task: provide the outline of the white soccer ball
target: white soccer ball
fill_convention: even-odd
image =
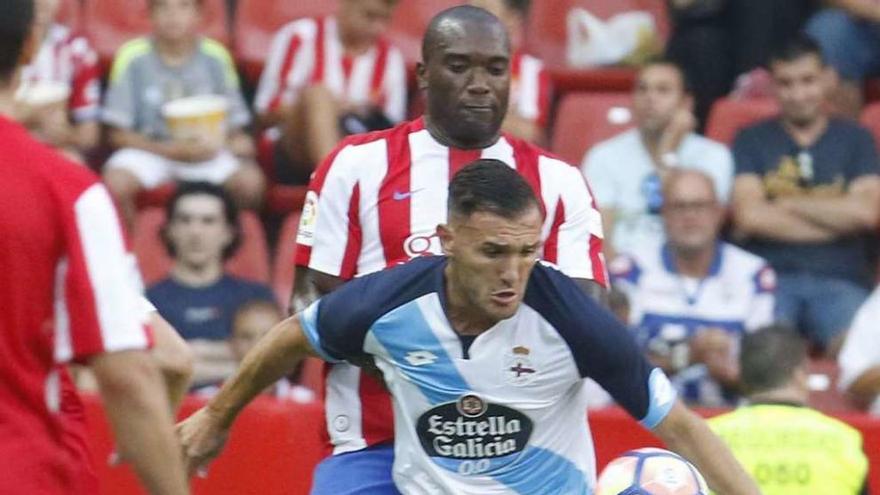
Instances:
[[[703,477],[692,464],[677,454],[659,448],[644,448],[626,452],[608,464],[603,470],[598,480],[595,495],[709,495],[708,487]]]

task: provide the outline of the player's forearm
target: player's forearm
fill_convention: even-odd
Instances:
[[[165,399],[160,375],[151,356],[140,350],[101,355],[93,360],[92,367],[98,381],[106,412],[115,433],[121,457],[131,462],[147,490],[150,494],[175,495],[189,493],[179,449],[173,430],[173,420]]]
[[[836,235],[833,231],[789,213],[778,207],[768,203],[763,205],[746,206],[734,209],[735,225],[738,232],[746,236],[786,242],[804,243],[817,242],[824,242],[832,240]]]
[[[156,311],[150,315],[150,325],[153,329],[154,345],[152,353],[165,381],[167,395],[172,414],[176,412],[189,387],[194,371],[194,359],[193,354],[185,342],[171,325],[166,322]]]
[[[705,421],[678,402],[667,417],[655,430],[669,448],[691,461],[704,476],[714,492],[727,495],[760,495],[760,490],[719,437],[710,430]]]
[[[309,305],[320,297],[331,292],[344,283],[341,278],[318,272],[302,266],[297,266],[295,271],[294,290],[291,296],[289,307],[291,314],[304,310]]]
[[[805,220],[841,235],[851,234],[875,228],[878,221],[878,212],[869,206],[870,202],[861,200],[857,197],[846,196],[838,198],[804,198],[798,197],[786,198],[782,202],[783,208]]]
[[[301,360],[308,352],[309,347],[298,321],[298,315],[294,315],[283,321],[270,330],[245,357],[237,371],[230,379],[226,381],[217,395],[206,406],[216,418],[221,428],[228,429],[241,410],[266,388],[294,371]]]

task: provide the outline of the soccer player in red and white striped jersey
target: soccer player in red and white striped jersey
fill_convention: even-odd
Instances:
[[[274,38],[255,98],[255,108],[264,126],[278,126],[285,165],[297,168],[291,180],[306,183],[314,165],[331,151],[343,134],[386,128],[404,119],[406,110],[406,73],[403,56],[384,36],[397,0],[340,0],[337,15],[296,20],[284,26]]]
[[[447,189],[450,178],[465,165],[479,158],[499,159],[521,173],[538,194],[545,212],[543,259],[555,263],[587,290],[600,292],[606,281],[604,262],[601,256],[601,220],[588,188],[577,169],[553,157],[533,145],[500,132],[507,109],[511,74],[510,45],[502,23],[483,9],[465,6],[444,11],[432,20],[423,44],[423,62],[418,65],[419,86],[426,91],[427,107],[425,117],[388,130],[346,138],[318,168],[309,189],[297,240],[297,280],[293,306],[298,309],[317,292],[327,293],[347,279],[389,267],[421,255],[439,254],[440,246],[435,234],[437,225],[445,222]],[[336,365],[328,370],[325,401],[327,430],[334,454],[349,453],[327,459],[316,470],[313,494],[394,493],[390,476],[393,423],[389,397],[378,380],[349,365]]]
[[[68,419],[62,410],[60,363],[72,361],[88,364],[96,374],[107,410],[124,456],[132,462],[151,493],[184,494],[188,492],[168,409],[155,363],[145,350],[150,344],[149,332],[136,316],[142,314],[137,268],[129,251],[110,195],[91,172],[64,159],[50,149],[34,140],[25,128],[8,118],[13,112],[13,96],[20,71],[19,61],[28,59],[39,40],[32,32],[33,6],[32,0],[6,0],[0,22],[0,143],[0,180],[6,187],[0,199],[0,297],[4,305],[0,317],[0,456],[5,466],[0,478],[0,493],[36,494],[83,493],[80,471],[90,460],[75,456],[64,437]]]
[[[19,117],[40,139],[81,159],[81,155],[97,145],[100,133],[99,117],[100,105],[100,71],[97,54],[86,37],[66,26],[53,22],[59,7],[59,0],[36,0],[36,30],[42,33],[42,42],[37,53],[31,62],[23,71],[19,93],[25,99],[16,106]],[[46,107],[29,103],[26,94],[50,85],[67,88],[68,92],[66,108],[52,107],[50,112]]]
[[[524,33],[524,29],[530,6],[531,0],[471,0],[469,4],[486,9],[500,19],[507,29],[513,48],[513,55],[511,63],[511,86],[510,107],[502,128],[507,133],[535,143],[540,143],[544,140],[551,99],[551,84],[549,75],[541,60],[524,52],[522,48]]]

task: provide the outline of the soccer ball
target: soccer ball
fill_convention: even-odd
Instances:
[[[652,448],[644,448],[626,452],[606,466],[599,477],[595,495],[708,495],[709,491],[706,482],[693,465],[679,455],[662,449]]]

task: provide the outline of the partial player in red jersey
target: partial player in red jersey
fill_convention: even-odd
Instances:
[[[511,46],[502,23],[484,9],[464,5],[439,13],[431,22],[423,43],[423,62],[417,66],[419,85],[427,94],[426,116],[388,130],[345,138],[315,172],[305,204],[297,242],[297,281],[292,306],[299,310],[317,294],[330,292],[345,280],[389,267],[419,256],[440,253],[440,244],[435,235],[437,225],[446,222],[447,190],[450,178],[463,166],[479,158],[498,159],[522,174],[540,199],[546,218],[542,230],[544,260],[554,263],[592,294],[603,294],[606,279],[602,248],[601,219],[588,188],[578,170],[528,143],[500,132],[508,108],[511,74]],[[391,477],[393,422],[389,396],[378,380],[349,365],[334,365],[328,370],[325,399],[327,433],[334,455],[316,469],[314,494],[358,494],[395,493]]]
[[[151,340],[145,325],[135,315],[141,314],[139,278],[133,256],[129,253],[114,206],[106,190],[91,172],[66,160],[28,135],[27,129],[9,119],[13,111],[13,96],[22,64],[29,61],[40,41],[32,34],[33,0],[6,0],[0,24],[0,177],[5,187],[0,202],[0,298],[5,303],[0,319],[0,457],[4,462],[0,493],[54,494],[85,493],[79,472],[88,460],[74,454],[64,439],[66,418],[62,412],[61,363],[76,362],[89,365],[94,372],[123,456],[131,461],[150,493],[183,494],[188,492],[168,410],[155,360],[146,352]]]

